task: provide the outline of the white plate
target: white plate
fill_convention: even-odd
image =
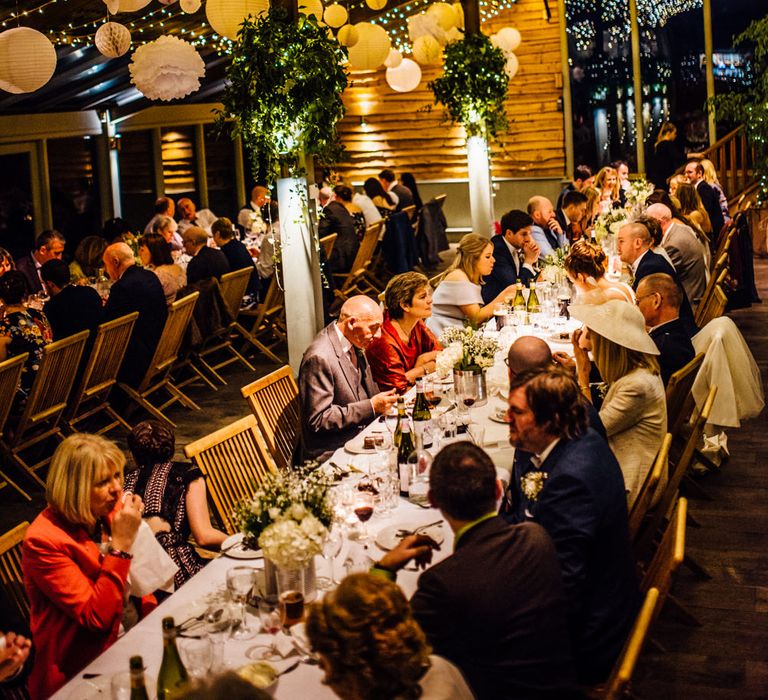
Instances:
[[[221,548],[223,556],[238,559],[242,559],[246,560],[263,558],[263,554],[261,549],[257,550],[247,549],[242,546],[243,533],[237,533],[227,538],[222,544]]]
[[[488,418],[492,421],[498,423],[508,424],[507,409],[493,409],[489,414]]]
[[[353,438],[346,443],[344,447],[346,451],[352,454],[356,454],[371,455],[376,453],[375,448],[367,449],[363,447],[365,436],[361,434]]]
[[[111,699],[111,683],[112,677],[109,675],[103,675],[87,680],[83,679],[72,691],[68,696],[69,700],[94,700],[102,698]]]
[[[552,333],[547,336],[547,340],[551,342],[559,343],[564,344],[570,344],[572,331],[565,331],[559,332]],[[561,335],[565,335],[567,337],[561,337]]]
[[[402,530],[413,531],[420,527],[420,523],[405,523],[389,526],[380,531],[375,540],[377,545],[384,550],[390,550],[397,546],[403,537],[398,536],[398,531]],[[444,541],[444,537],[442,528],[443,524],[439,524],[419,531],[419,534],[424,534],[429,536],[439,545]]]

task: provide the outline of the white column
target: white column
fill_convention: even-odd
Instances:
[[[289,363],[294,373],[297,374],[303,353],[323,325],[322,300],[317,243],[309,219],[308,208],[307,184],[305,178],[282,178],[277,181],[277,194],[279,206],[280,234],[280,268],[284,290],[289,357]]]
[[[467,155],[471,221],[473,232],[485,236],[491,236],[494,218],[488,147],[487,142],[481,136],[472,136],[467,139]]]

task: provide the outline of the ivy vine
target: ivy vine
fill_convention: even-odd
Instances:
[[[297,21],[292,21],[285,9],[274,7],[260,17],[245,20],[238,33],[238,40],[233,49],[223,99],[223,109],[216,112],[219,128],[235,137],[240,136],[252,155],[254,176],[258,179],[265,177],[270,185],[282,176],[295,177],[303,174],[302,154],[315,155],[328,163],[336,162],[344,151],[335,126],[344,114],[342,94],[348,83],[347,74],[341,63],[347,59],[347,51],[319,25],[316,17],[300,14]]]
[[[463,38],[447,45],[445,49],[443,75],[428,84],[437,102],[447,109],[450,120],[464,127],[468,137],[481,136],[487,140],[496,138],[508,127],[504,104],[507,94],[509,79],[505,69],[506,60],[502,50],[493,46],[488,37],[481,33],[468,33]]]

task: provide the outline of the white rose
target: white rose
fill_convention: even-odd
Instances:
[[[293,519],[297,521],[301,521],[304,517],[306,513],[306,510],[304,506],[300,504],[292,504],[290,511],[290,515]]]

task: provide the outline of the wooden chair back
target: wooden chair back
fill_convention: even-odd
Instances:
[[[263,301],[254,309],[241,310],[240,317],[253,319],[250,329],[246,329],[239,321],[233,328],[244,338],[243,350],[250,344],[263,353],[271,360],[279,364],[283,362],[273,351],[273,347],[287,339],[284,320],[284,295],[278,284],[275,273],[270,280]]]
[[[233,518],[233,511],[240,502],[252,496],[256,488],[275,472],[275,466],[257,427],[256,418],[251,414],[186,446],[185,454],[207,477],[207,485],[213,508],[219,521],[229,534],[235,534],[239,529]]]
[[[241,393],[247,401],[270,451],[280,469],[291,468],[293,455],[300,438],[301,423],[298,388],[290,367],[286,365],[242,388]]]
[[[367,227],[363,238],[360,244],[349,273],[333,275],[341,280],[340,288],[334,291],[339,298],[346,299],[354,293],[364,293],[356,287],[358,282],[362,280],[364,274],[370,265],[376,245],[384,225],[383,220]]]
[[[669,431],[673,436],[678,434],[682,424],[687,418],[693,403],[692,388],[699,370],[704,359],[704,353],[699,353],[692,360],[670,376],[666,389],[666,398],[668,427]]]
[[[28,357],[28,353],[24,353],[0,363],[0,437],[1,437],[10,413],[18,388],[23,367]],[[8,485],[12,487],[28,501],[32,501],[30,495],[26,492],[12,479],[0,469],[0,489]]]
[[[734,219],[723,236],[721,238],[714,259],[717,264],[724,256],[727,262],[728,253],[732,241],[737,231],[737,223]]]
[[[29,620],[30,603],[23,583],[22,560],[22,543],[29,524],[25,521],[0,536],[0,581],[7,596],[17,609],[21,617],[25,620]],[[4,631],[1,625],[0,623],[0,631]]]
[[[660,601],[659,610],[660,610],[671,588],[673,576],[683,562],[685,555],[685,545],[687,518],[687,498],[679,498],[672,516],[668,522],[655,553],[644,573],[641,583],[641,591],[645,592],[652,588],[658,589]]]
[[[728,298],[720,285],[716,285],[712,293],[708,299],[706,305],[697,310],[697,325],[702,328],[707,325],[710,321],[723,315],[727,306]]]
[[[415,215],[416,209],[416,205],[411,205],[406,207],[403,207],[401,211],[406,215],[409,221],[412,221]]]
[[[434,201],[437,202],[440,206],[441,209],[447,196],[447,194],[441,194],[434,197]]]
[[[657,495],[657,488],[663,477],[668,471],[669,453],[672,441],[672,435],[668,432],[663,439],[653,465],[647,476],[629,512],[629,528],[630,542],[633,542],[639,531],[641,526]]]
[[[168,309],[168,314],[164,328],[146,374],[139,387],[139,391],[143,391],[149,387],[156,376],[168,373],[176,360],[187,328],[191,319],[195,304],[199,296],[199,292],[194,292],[172,303]]]
[[[336,232],[324,237],[319,239],[319,243],[323,249],[326,259],[330,258],[335,242],[338,236]]]
[[[652,587],[647,593],[629,636],[608,680],[603,691],[600,695],[601,700],[619,700],[627,695],[637,661],[644,645],[652,622],[658,611],[659,591]]]
[[[220,292],[226,307],[233,321],[237,318],[242,302],[249,284],[250,280],[252,274],[257,274],[256,269],[253,266],[230,272],[222,275],[219,283],[220,287]]]
[[[714,292],[715,287],[723,284],[728,273],[728,269],[727,265],[728,257],[727,253],[723,253],[714,264],[710,278],[697,306],[694,320],[699,327],[701,327],[700,321],[700,315]]]

